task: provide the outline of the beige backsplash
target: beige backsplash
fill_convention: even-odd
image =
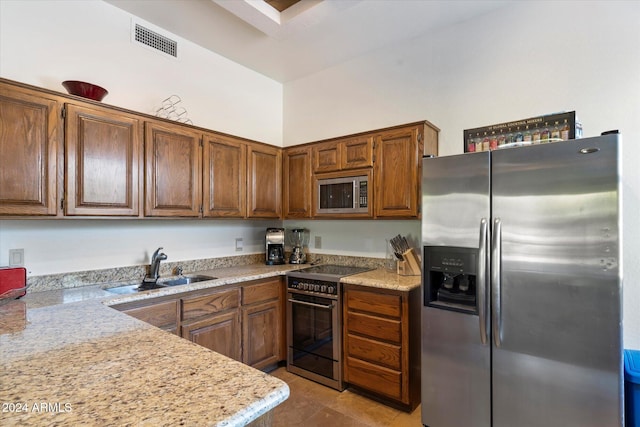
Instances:
[[[49,275],[31,276],[27,278],[28,292],[38,292],[59,289],[74,288],[98,284],[115,283],[137,283],[141,281],[148,270],[148,265],[138,265],[105,269],[62,273]],[[184,273],[188,273],[227,267],[265,263],[265,254],[251,254],[247,255],[170,262],[162,262],[160,270],[160,276],[170,276],[175,274],[176,268],[181,267]],[[385,268],[385,259],[321,254],[307,254],[308,264],[314,263],[333,264],[379,268]],[[287,260],[289,254],[285,254]]]

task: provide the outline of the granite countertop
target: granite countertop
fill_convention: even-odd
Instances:
[[[105,290],[106,288],[133,283],[117,282],[109,284],[96,285],[29,293],[23,298],[29,308],[34,308],[79,301],[100,299],[107,305],[111,305],[197,290],[283,275],[288,271],[308,267],[309,264],[269,266],[262,264],[252,264],[235,267],[227,267],[188,273],[216,277],[215,280],[206,281],[185,285],[157,289],[144,292],[125,295],[117,295]],[[382,268],[378,268],[365,272],[342,278],[341,283],[353,284],[404,291],[409,291],[421,285],[421,276],[403,276]]]
[[[410,291],[420,286],[421,286],[421,276],[407,276],[399,275],[394,272],[384,269],[377,269],[345,277],[341,279],[341,283],[360,285],[401,291]]]
[[[203,425],[238,426],[245,425],[263,415],[288,398],[290,389],[283,381],[114,310],[109,305],[281,275],[290,270],[307,266],[271,266],[254,264],[196,272],[218,278],[214,280],[126,295],[117,295],[105,290],[108,285],[97,285],[29,293],[24,298],[0,305],[0,425],[133,425]],[[341,279],[345,283],[408,291],[420,285],[420,276],[400,276],[382,268]]]
[[[288,385],[279,379],[114,310],[107,305],[127,301],[134,297],[147,298],[156,291],[120,296],[104,291],[100,286],[30,293],[25,298],[0,305],[0,425],[197,425],[242,426],[265,414],[289,397]],[[228,268],[216,270],[220,281],[208,282],[210,286],[282,274],[282,269],[263,266],[247,266],[239,269]],[[178,292],[183,292],[188,285],[183,285]]]

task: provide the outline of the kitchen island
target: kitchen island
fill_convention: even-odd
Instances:
[[[118,298],[98,286],[29,294],[23,299],[0,305],[0,425],[210,425],[223,426],[270,425],[271,410],[289,397],[289,388],[283,381],[114,310],[105,304],[136,298],[134,294]],[[239,279],[235,276],[211,283],[212,286]],[[138,298],[148,298],[152,292],[137,294]],[[276,270],[257,274],[282,274]],[[69,297],[78,301],[63,304]],[[256,274],[245,274],[240,277],[254,277]]]

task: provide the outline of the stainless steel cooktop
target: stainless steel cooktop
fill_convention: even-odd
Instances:
[[[326,264],[328,265],[318,265],[291,271],[286,274],[289,276],[331,281],[337,282],[340,278],[371,270],[373,268]]]

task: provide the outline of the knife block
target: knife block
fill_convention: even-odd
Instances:
[[[420,264],[416,255],[413,249],[410,249],[402,254],[403,260],[397,260],[397,274],[407,276],[417,276],[421,275],[421,271]]]

